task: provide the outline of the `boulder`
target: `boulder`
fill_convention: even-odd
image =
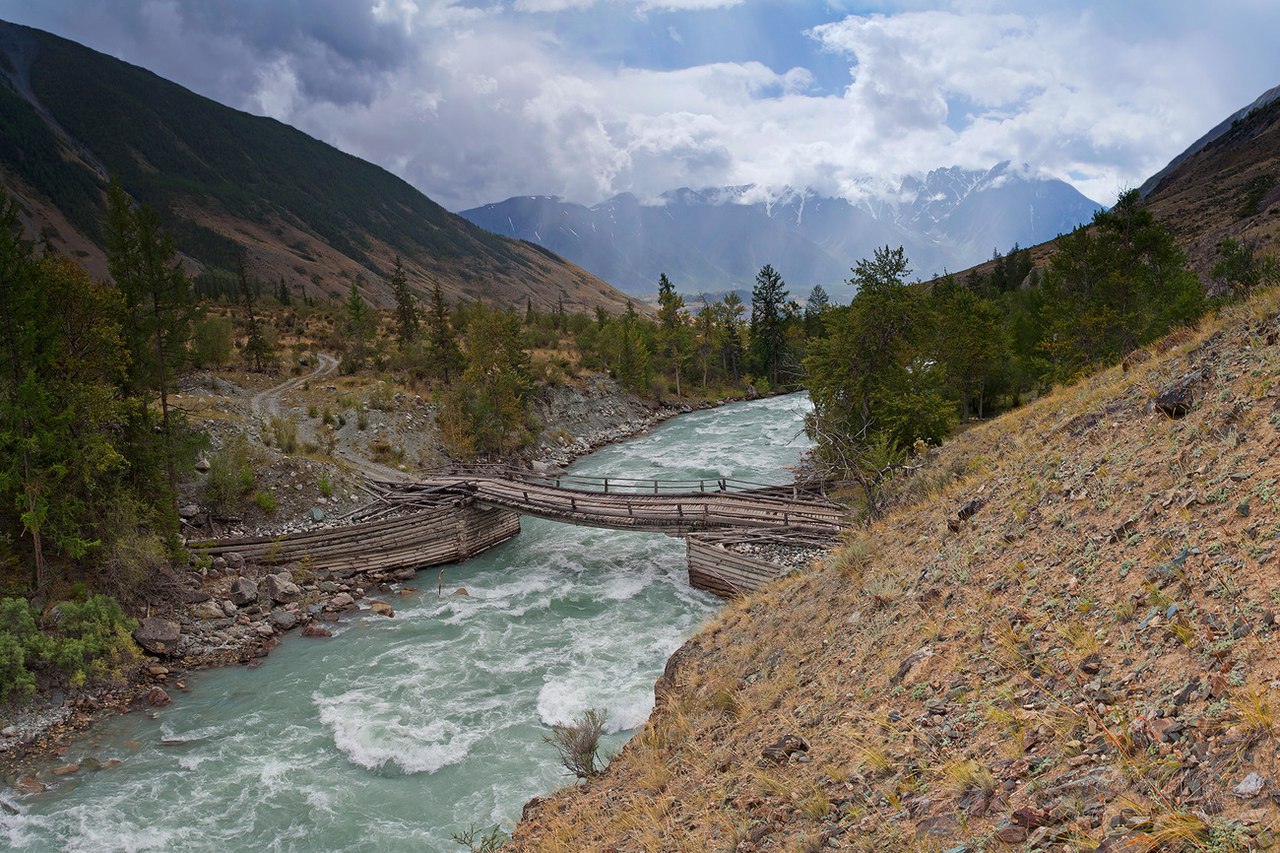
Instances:
[[[303,594],[298,585],[289,580],[287,575],[283,574],[267,575],[264,580],[265,590],[270,599],[277,603],[290,603],[299,600]]]
[[[210,460],[206,457],[201,457],[195,464],[195,470],[202,473],[206,473],[210,470],[211,466]]]
[[[355,607],[355,602],[353,598],[350,594],[344,592],[338,594],[333,597],[328,606],[330,610],[339,611],[351,609]]]
[[[230,568],[238,571],[244,569],[245,561],[243,555],[236,553],[230,553],[225,556],[226,563]]]
[[[148,694],[146,700],[148,705],[156,707],[161,707],[170,703],[171,699],[167,693],[163,688],[156,686],[151,689]]]
[[[302,637],[321,638],[332,637],[332,631],[316,624],[309,624],[302,629]]]
[[[208,620],[223,619],[226,615],[221,605],[213,601],[206,601],[199,604],[194,610],[195,617],[202,620]]]
[[[1185,416],[1195,404],[1196,389],[1206,378],[1204,370],[1197,370],[1182,376],[1161,390],[1154,402],[1155,409],[1171,418],[1180,418]]]
[[[284,631],[289,630],[296,626],[298,619],[297,615],[290,611],[275,611],[270,614],[269,619],[270,624],[278,630]]]
[[[187,504],[178,509],[180,518],[189,520],[197,517],[200,513],[200,507],[195,504]]]
[[[178,623],[158,617],[148,617],[143,619],[140,625],[133,633],[134,640],[147,652],[155,655],[168,656],[176,654],[179,641],[181,637],[181,630]]]
[[[376,614],[390,618],[394,616],[394,609],[388,604],[380,600],[370,600],[370,609]]]
[[[244,577],[238,577],[232,583],[230,591],[230,600],[239,607],[256,602],[259,597],[258,585],[254,580]]]
[[[460,587],[454,591],[453,596],[469,596],[469,593],[465,587]]]

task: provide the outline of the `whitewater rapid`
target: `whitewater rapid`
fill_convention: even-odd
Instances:
[[[291,636],[257,669],[231,668],[192,675],[169,707],[109,719],[74,743],[58,763],[116,767],[45,778],[51,789],[35,795],[0,787],[0,844],[19,850],[242,850],[317,851],[460,850],[450,836],[470,826],[512,825],[526,800],[571,782],[544,738],[553,723],[566,721],[591,707],[608,709],[608,750],[616,750],[647,717],[653,706],[652,686],[669,656],[720,604],[715,598],[687,587],[683,540],[655,534],[599,530],[525,518],[521,535],[469,562],[444,568],[444,591],[465,587],[469,596],[436,595],[436,569],[419,574],[413,593],[390,598],[396,616],[346,619],[327,641]],[[800,427],[810,404],[803,395],[790,395],[683,415],[640,437],[603,449],[573,465],[574,474],[635,478],[736,478],[782,483],[809,444]]]

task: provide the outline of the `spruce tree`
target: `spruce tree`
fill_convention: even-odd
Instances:
[[[400,256],[396,255],[394,262],[393,273],[390,281],[395,302],[395,315],[399,342],[402,347],[407,347],[417,342],[421,332],[421,317],[416,293],[409,287]]]
[[[767,377],[771,385],[778,385],[779,369],[786,355],[786,328],[787,324],[786,303],[789,295],[781,276],[767,263],[757,275],[752,294],[752,314],[750,324],[750,346],[755,368],[760,374]]]

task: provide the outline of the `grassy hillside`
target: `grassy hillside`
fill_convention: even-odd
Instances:
[[[130,194],[160,210],[184,253],[211,270],[230,274],[240,246],[248,247],[257,274],[273,281],[283,276],[299,288],[344,292],[357,272],[371,279],[386,277],[395,253],[404,256],[411,276],[424,288],[436,279],[454,296],[523,306],[527,299],[547,309],[562,299],[573,307],[621,309],[626,298],[601,281],[544,250],[491,234],[448,212],[392,174],[271,119],[232,110],[143,70],[38,30],[0,23],[0,164],[39,228],[49,228],[52,207],[87,241],[100,246],[104,216],[103,171],[119,176]],[[55,242],[71,239],[55,226]],[[101,268],[99,251],[89,260]]]
[[[900,485],[896,510],[846,543],[832,561],[733,603],[674,656],[657,688],[658,709],[601,778],[558,794],[528,811],[516,834],[516,850],[1173,850],[1269,848],[1274,838],[1279,661],[1273,653],[1280,525],[1276,502],[1280,447],[1280,296],[1273,291],[1163,342],[1162,351],[1125,372],[1117,367],[961,435]],[[1159,390],[1190,374],[1192,405],[1185,417],[1173,419],[1152,407]],[[956,514],[970,500],[980,507],[964,522]]]

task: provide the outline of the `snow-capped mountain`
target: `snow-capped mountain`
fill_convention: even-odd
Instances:
[[[1099,206],[1062,181],[1036,177],[1003,162],[986,172],[949,168],[905,179],[893,198],[854,202],[789,188],[773,194],[751,186],[672,190],[651,204],[625,193],[590,207],[547,196],[518,197],[461,212],[464,217],[493,232],[534,242],[558,253],[628,293],[640,295],[654,293],[659,274],[666,273],[682,292],[714,292],[750,285],[760,267],[768,262],[783,275],[793,294],[801,297],[816,283],[841,296],[852,265],[882,245],[904,246],[917,276],[964,268],[990,257],[993,251],[1042,242],[1087,221]]]

